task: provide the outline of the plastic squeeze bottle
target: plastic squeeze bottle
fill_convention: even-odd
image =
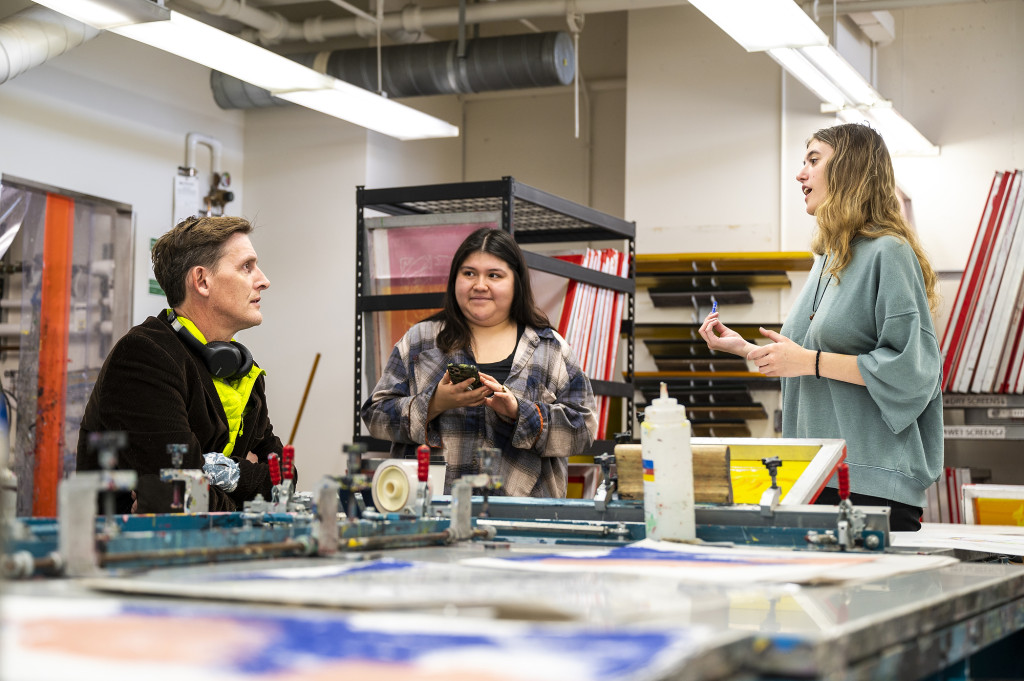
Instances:
[[[648,538],[667,540],[691,540],[696,538],[692,455],[690,439],[691,429],[683,406],[674,398],[668,397],[666,384],[661,382],[660,397],[653,400],[645,409],[641,432],[641,446],[644,474],[644,515]]]

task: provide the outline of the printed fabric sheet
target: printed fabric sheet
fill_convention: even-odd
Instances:
[[[953,558],[942,556],[902,555],[860,552],[812,551],[708,545],[643,540],[626,546],[591,551],[557,553],[504,558],[473,558],[465,560],[464,564],[514,570],[585,573],[590,572],[606,572],[665,577],[693,583],[716,584],[793,583],[800,584],[837,584],[882,578],[904,573],[932,569],[959,562]]]
[[[138,678],[150,681],[228,681],[258,679],[277,681],[323,681],[338,679],[373,679],[377,681],[565,681],[606,681],[684,678],[693,661],[721,637],[706,626],[654,630],[649,628],[614,629],[567,624],[546,624],[402,613],[341,614],[328,611],[265,609],[180,603],[130,603],[112,599],[5,596],[0,606],[0,676],[7,681],[70,679],[77,681],[107,681],[118,678]]]

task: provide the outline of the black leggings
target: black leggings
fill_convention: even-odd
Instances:
[[[921,519],[923,512],[921,508],[882,498],[863,494],[851,493],[850,500],[854,505],[873,506],[887,506],[891,508],[890,521],[890,531],[918,531],[921,527]],[[827,486],[821,493],[815,502],[816,504],[831,505],[838,505],[840,501],[838,490]]]

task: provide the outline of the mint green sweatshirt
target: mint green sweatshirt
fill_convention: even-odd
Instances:
[[[824,258],[818,258],[782,329],[782,335],[809,349],[857,356],[857,363],[866,387],[810,375],[782,379],[783,436],[798,438],[841,438],[846,441],[851,491],[922,507],[926,506],[926,489],[939,477],[943,464],[943,421],[941,391],[941,359],[919,263],[911,246],[896,237],[856,238],[851,261],[838,280],[822,273]],[[812,321],[810,317],[814,301],[818,301]],[[834,476],[829,486],[837,486]]]

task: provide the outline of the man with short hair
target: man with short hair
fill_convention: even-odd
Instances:
[[[247,220],[235,217],[196,217],[185,219],[155,242],[152,253],[155,277],[167,296],[169,308],[137,325],[116,343],[103,365],[83,417],[78,442],[78,470],[97,470],[100,463],[88,443],[90,432],[123,431],[129,436],[127,448],[121,455],[117,467],[137,471],[136,504],[127,494],[119,498],[117,512],[170,512],[173,486],[159,481],[160,469],[174,468],[168,445],[187,445],[181,468],[202,469],[204,453],[220,452],[238,464],[238,485],[230,492],[211,485],[209,511],[240,511],[243,503],[261,493],[268,500],[272,491],[266,456],[283,451],[281,441],[274,435],[266,404],[264,371],[254,363],[248,349],[231,339],[237,332],[261,324],[260,296],[271,284],[260,269],[249,235],[253,228]]]

